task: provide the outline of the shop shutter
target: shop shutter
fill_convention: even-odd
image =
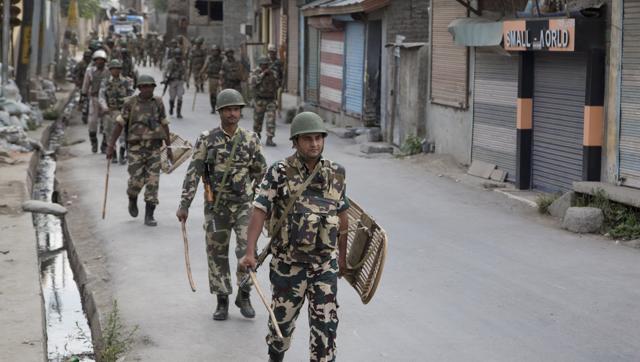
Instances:
[[[363,23],[357,22],[349,22],[346,27],[345,62],[345,110],[349,113],[362,115],[363,99],[364,75],[364,57],[365,35],[365,27]]]
[[[466,47],[455,45],[452,37],[447,28],[454,19],[467,17],[467,11],[464,6],[453,0],[433,0],[432,5],[433,10],[432,29],[432,45],[431,50],[432,54],[431,75],[431,93],[430,97],[432,102],[459,108],[467,108],[468,96],[468,51]]]
[[[319,58],[320,54],[319,43],[319,31],[313,27],[307,26],[306,59],[306,71],[305,78],[306,82],[305,93],[306,102],[307,101],[313,104],[318,104],[319,92]]]
[[[623,184],[635,187],[640,187],[640,1],[624,1],[624,7],[622,60],[620,122],[619,162],[620,168],[620,175],[623,179]]]
[[[479,160],[495,164],[501,169],[507,172],[507,179],[515,182],[516,158],[516,129],[518,74],[518,55],[508,56],[485,50],[477,49],[475,59],[473,122],[473,137],[472,160]]]
[[[582,180],[582,148],[586,68],[586,54],[535,53],[534,93],[533,106],[533,158],[532,167],[533,187],[548,191],[563,191],[572,189],[572,182]]]
[[[320,58],[320,106],[335,112],[340,112],[342,108],[343,94],[342,96],[343,85],[344,43],[344,31],[321,31]]]

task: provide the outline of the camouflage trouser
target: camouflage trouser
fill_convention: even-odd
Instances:
[[[215,110],[216,105],[216,101],[218,93],[219,85],[219,78],[214,77],[210,77],[208,82],[209,90],[210,103],[213,110]]]
[[[289,349],[292,335],[295,328],[295,323],[306,297],[309,301],[308,312],[310,331],[310,361],[334,361],[336,357],[336,341],[338,322],[337,283],[338,261],[334,258],[321,264],[295,263],[287,263],[273,256],[270,266],[270,279],[272,286],[272,307],[284,339],[279,339],[270,321],[269,322],[269,333],[266,338],[269,349],[278,352],[284,352]]]
[[[276,101],[271,99],[257,98],[255,103],[254,116],[254,120],[253,129],[256,134],[260,135],[262,130],[265,114],[266,112],[266,131],[267,137],[275,137],[276,119],[276,110],[277,108]]]
[[[128,156],[128,169],[129,177],[127,193],[129,196],[136,197],[145,186],[145,193],[144,198],[145,202],[155,205],[159,203],[158,199],[159,177],[161,166],[161,155],[159,150],[162,144],[162,140],[144,140],[129,143]]]
[[[169,88],[170,102],[174,102],[174,101],[177,97],[178,101],[181,101],[185,91],[184,88],[184,81],[180,80],[172,80],[169,85]]]
[[[247,231],[249,219],[250,202],[240,204],[220,202],[217,211],[214,212],[212,205],[205,205],[205,222],[204,227],[206,235],[206,250],[208,258],[210,293],[218,295],[227,295],[232,294],[233,290],[231,280],[229,261],[229,252],[231,235],[231,231],[235,231],[236,239],[235,255],[239,261],[245,255],[247,244]],[[238,266],[236,272],[237,284],[239,284],[247,274],[242,268]],[[251,282],[246,284],[246,290],[250,290]]]
[[[108,142],[110,142],[112,137],[113,130],[115,126],[116,122],[115,121],[117,117],[120,112],[116,110],[112,110],[105,114],[102,119],[104,127],[104,134]],[[125,132],[121,132],[121,133],[118,139],[118,143],[121,147],[125,147]]]
[[[103,127],[102,120],[99,115],[100,107],[98,97],[91,96],[89,102],[89,111],[88,120],[89,132],[93,133],[97,133],[100,126],[101,133]]]
[[[194,82],[194,85],[202,85],[204,84],[204,80],[203,76],[201,76],[199,72],[193,72],[192,74]],[[200,66],[195,66],[195,70],[196,68],[198,71],[202,68],[202,64],[198,65]]]

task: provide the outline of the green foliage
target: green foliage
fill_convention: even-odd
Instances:
[[[554,201],[560,197],[560,195],[558,194],[541,194],[539,195],[538,195],[536,200],[537,208],[539,213],[544,215],[549,214],[549,210],[548,209]]]
[[[417,154],[422,152],[422,145],[424,140],[414,135],[409,135],[405,140],[401,147],[401,152],[402,150],[403,155],[412,155]]]
[[[54,108],[49,108],[43,112],[43,118],[46,120],[57,120],[60,116],[60,112]]]
[[[640,211],[635,208],[611,201],[603,189],[597,189],[593,195],[580,195],[575,199],[574,206],[585,207],[595,207],[602,210],[604,215],[604,223],[603,228],[606,234],[616,239],[628,240],[640,238]]]
[[[99,13],[101,8],[100,7],[100,0],[78,0],[78,7],[79,17],[87,19],[96,17]]]
[[[168,12],[168,1],[166,0],[153,0],[154,8],[159,12],[164,13]]]

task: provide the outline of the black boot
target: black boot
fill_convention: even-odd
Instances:
[[[182,105],[182,100],[178,100],[177,103],[177,118],[181,119],[182,118],[183,118],[181,113]]]
[[[126,164],[127,160],[126,159],[126,149],[125,147],[121,147],[119,148],[120,164],[122,165]]]
[[[91,148],[93,153],[97,153],[98,146],[97,145],[98,142],[96,133],[94,132],[90,132],[89,135],[91,144]]]
[[[240,290],[237,296],[235,301],[235,305],[239,307],[242,315],[247,318],[255,318],[255,312],[251,304],[250,299],[250,295],[249,291]]]
[[[144,224],[148,226],[157,226],[157,222],[154,218],[154,212],[156,205],[155,205],[148,202],[146,203],[145,212],[145,217]]]
[[[275,351],[270,348],[268,352],[269,358],[269,362],[282,362],[284,359],[284,352],[281,352]]]
[[[170,100],[169,105],[170,105],[169,114],[172,115],[173,115],[174,107],[174,101],[172,100]]]
[[[216,97],[212,94],[210,94],[210,100],[211,110],[211,114],[215,114],[217,112],[215,111],[216,105]]]
[[[129,203],[128,210],[130,215],[135,218],[136,217],[138,216],[137,197],[138,196],[135,197],[129,196]]]
[[[106,154],[107,145],[106,138],[106,137],[103,133],[102,141],[100,147],[100,151],[102,154]]]
[[[273,147],[277,146],[275,142],[273,141],[273,137],[269,136],[268,135],[266,142],[266,146]]]
[[[213,314],[213,319],[216,320],[226,320],[228,316],[228,296],[226,295],[218,295],[217,298],[217,306],[215,311]]]

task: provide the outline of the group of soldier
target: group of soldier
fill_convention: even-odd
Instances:
[[[273,46],[268,46],[268,55],[259,60],[259,67],[251,73],[250,82],[255,98],[253,132],[239,126],[242,110],[247,104],[242,94],[243,66],[235,57],[232,49],[225,49],[223,59],[221,49],[214,44],[207,55],[202,39],[196,39],[191,49],[185,48],[184,38],[172,40],[167,47],[163,85],[170,90],[169,114],[182,118],[182,99],[184,88],[192,75],[196,92],[204,92],[204,83],[207,76],[212,112],[220,115],[220,125],[201,134],[195,142],[192,159],[185,174],[180,203],[175,216],[184,224],[201,179],[204,185],[206,246],[210,292],[218,297],[213,319],[219,321],[228,319],[229,297],[233,292],[228,256],[232,231],[236,236],[235,254],[238,260],[236,275],[238,290],[235,302],[244,318],[254,318],[255,312],[250,301],[251,281],[247,282],[247,274],[259,266],[256,244],[262,229],[266,226],[271,239],[266,251],[271,254],[270,273],[273,295],[271,304],[283,337],[278,338],[275,324],[270,322],[267,340],[269,360],[281,362],[290,344],[295,322],[305,299],[309,299],[310,359],[314,361],[334,361],[337,323],[337,275],[346,272],[346,253],[348,222],[346,211],[350,205],[345,192],[345,170],[341,166],[322,157],[327,132],[322,119],[316,113],[304,112],[293,118],[289,138],[296,153],[268,168],[261,146],[262,125],[266,115],[266,146],[274,146],[275,126],[278,91],[283,78],[282,65]],[[157,203],[162,150],[165,145],[168,159],[173,160],[168,117],[161,97],[154,96],[156,81],[150,75],[136,75],[127,43],[118,42],[112,47],[95,39],[76,70],[76,85],[81,88],[83,102],[89,106],[83,117],[89,125],[92,152],[98,153],[98,130],[102,135],[101,150],[110,162],[128,163],[128,211],[133,218],[138,216],[138,196],[144,187],[145,225],[157,226],[154,213]],[[150,64],[160,66],[163,62],[151,57]]]

